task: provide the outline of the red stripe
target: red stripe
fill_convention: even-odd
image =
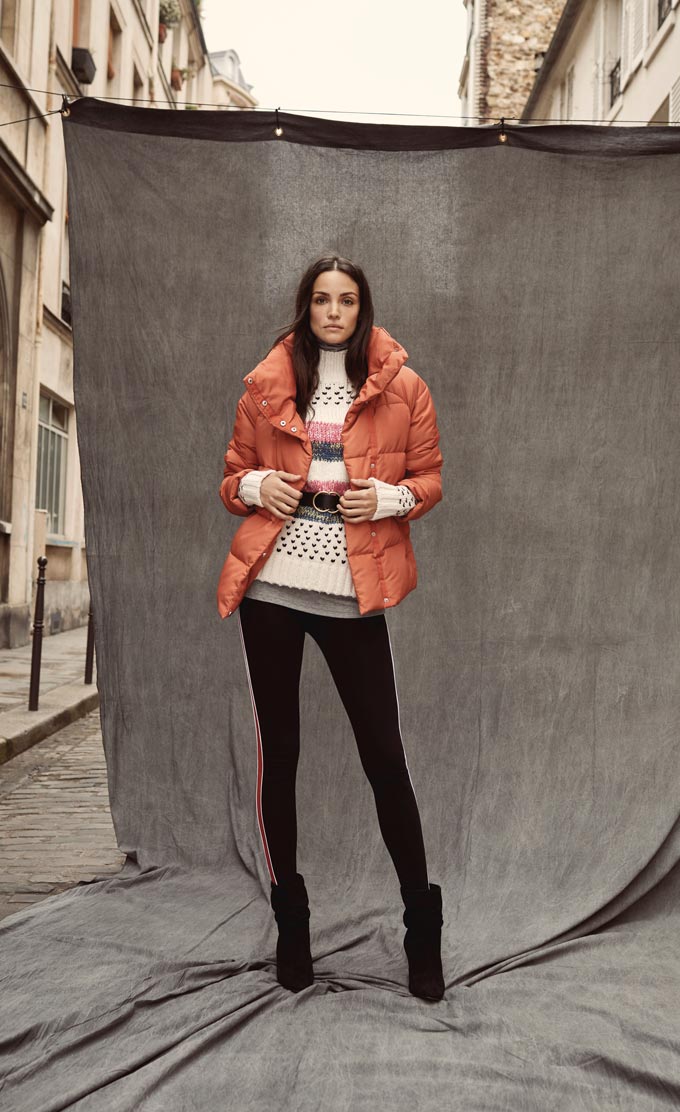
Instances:
[[[268,869],[272,883],[277,883],[268,845],[265,828],[262,809],[262,786],[264,761],[261,734],[248,663],[241,623],[240,612],[237,610],[240,635],[243,650],[256,730],[257,748],[256,812],[258,823]]]
[[[306,427],[310,440],[317,442],[332,443],[336,444],[341,443],[341,435],[344,422],[341,423],[318,421],[311,420]]]
[[[328,479],[329,480],[312,480],[306,482],[303,489],[311,491],[328,490],[340,494],[344,493],[347,489],[352,489],[348,481]]]

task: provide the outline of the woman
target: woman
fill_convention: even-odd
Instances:
[[[380,829],[401,884],[410,992],[427,999],[442,999],[444,988],[440,951],[442,912],[441,886],[429,882],[419,811],[401,739],[394,667],[385,610],[401,601],[418,583],[408,524],[441,500],[441,457],[434,405],[425,382],[405,364],[408,352],[383,328],[374,326],[371,292],[360,266],[330,254],[312,263],[299,281],[293,322],[278,336],[264,360],[244,378],[246,389],[238,404],[233,435],[227,449],[220,495],[228,511],[245,518],[235,535],[218,583],[218,607],[223,618],[237,611],[258,741],[258,822],[271,882],[271,903],[278,925],[277,980],[295,992],[313,983],[309,930],[310,909],[303,876],[296,871],[297,832],[295,786],[299,749],[299,682],[305,634],[309,633],[321,648],[352,725],[362,764],[373,790]]]

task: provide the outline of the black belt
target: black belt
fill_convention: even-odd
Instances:
[[[303,491],[298,505],[310,505],[322,512],[335,513],[339,513],[338,504],[341,496],[335,492],[325,491]]]

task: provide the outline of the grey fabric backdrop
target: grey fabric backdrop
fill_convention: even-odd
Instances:
[[[5,920],[0,927],[2,973],[0,1099],[4,1110],[373,1109],[659,1109],[680,1104],[677,1006],[679,977],[680,457],[679,325],[680,131],[661,128],[540,127],[466,128],[353,124],[280,114],[284,135],[275,137],[273,114],[134,110],[84,97],[65,120],[78,433],[103,730],[115,831],[128,860],[120,876],[87,883]],[[431,877],[443,888],[445,1000],[430,1005],[409,995],[398,886],[341,703],[315,643],[307,639],[301,686],[302,752],[298,778],[299,862],[311,894],[315,985],[295,996],[274,980],[275,926],[255,810],[255,730],[236,618],[219,619],[214,591],[237,520],[226,514],[217,493],[242,381],[288,319],[300,270],[323,249],[336,249],[365,266],[381,323],[401,342],[435,398],[444,460],[444,501],[411,529],[421,574],[418,589],[389,613],[404,741],[422,814]]]

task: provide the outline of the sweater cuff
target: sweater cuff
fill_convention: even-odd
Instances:
[[[370,520],[377,520],[389,516],[403,516],[416,504],[417,500],[410,489],[406,486],[389,484],[372,476],[370,481],[374,484],[378,501],[377,509]]]
[[[263,478],[276,469],[271,469],[259,470],[255,469],[250,471],[242,477],[239,484],[238,493],[239,498],[247,505],[251,505],[262,506],[260,494],[260,488]]]

